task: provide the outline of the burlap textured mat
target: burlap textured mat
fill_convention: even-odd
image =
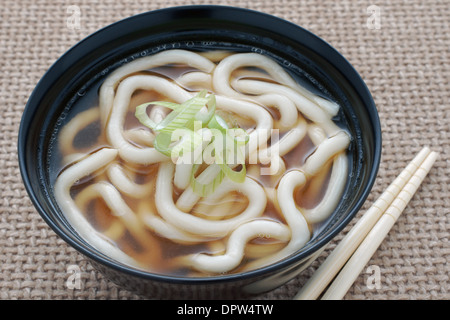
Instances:
[[[440,153],[440,157],[423,184],[381,246],[345,297],[347,299],[450,299],[450,248],[449,244],[450,216],[449,168],[450,70],[450,4],[448,0],[419,1],[314,1],[310,0],[250,1],[238,0],[206,1],[158,0],[108,1],[66,0],[1,0],[0,8],[0,217],[0,299],[138,299],[139,297],[114,285],[95,270],[86,259],[58,238],[39,216],[29,200],[21,181],[17,160],[16,143],[22,111],[32,90],[49,66],[72,45],[96,30],[120,19],[142,12],[164,7],[189,4],[222,4],[256,9],[288,20],[304,27],[321,37],[341,52],[355,67],[365,80],[375,99],[381,118],[383,134],[382,162],[376,183],[364,209],[376,199],[413,156],[426,144]],[[291,299],[300,287],[335,246],[334,241],[314,264],[298,277],[282,287],[256,299]],[[79,289],[67,287],[70,266],[77,266],[81,272],[81,285]],[[71,12],[68,8],[73,5],[80,9],[80,28],[69,26]],[[380,280],[374,287],[371,276],[374,268],[379,271]]]

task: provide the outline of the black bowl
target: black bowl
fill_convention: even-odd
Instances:
[[[18,140],[18,149],[20,169],[26,189],[38,212],[53,230],[70,245],[89,258],[91,263],[116,283],[139,294],[154,298],[236,298],[251,294],[257,294],[276,288],[296,276],[316,258],[330,241],[348,224],[362,206],[372,187],[378,170],[381,152],[381,131],[377,110],[371,95],[363,80],[346,59],[327,43],[301,27],[276,17],[259,12],[240,8],[207,5],[176,7],[152,11],[128,18],[104,28],[81,41],[59,58],[38,83],[29,99],[23,114]],[[282,65],[289,65],[289,71],[312,90],[337,102],[342,106],[335,120],[348,127],[353,137],[349,150],[349,179],[340,203],[330,218],[313,236],[306,246],[295,254],[269,266],[245,273],[199,278],[174,277],[149,273],[120,264],[92,248],[67,223],[55,202],[52,189],[53,177],[51,171],[51,146],[54,140],[54,129],[63,122],[72,105],[91,86],[99,83],[113,70],[128,61],[173,48],[183,48],[197,50],[217,48],[259,52],[272,56]]]

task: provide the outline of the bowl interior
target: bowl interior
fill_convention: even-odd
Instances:
[[[279,263],[287,265],[292,260],[299,260],[309,255],[330,241],[353,217],[367,198],[377,173],[381,150],[381,137],[379,121],[373,100],[362,79],[345,58],[325,42],[298,26],[272,16],[244,9],[214,6],[190,6],[159,10],[131,17],[100,30],[73,47],[54,64],[40,81],[30,97],[24,113],[19,134],[19,159],[22,176],[31,199],[39,212],[49,225],[65,240],[84,254],[98,261],[129,272],[141,273],[125,266],[117,265],[107,257],[93,249],[68,225],[55,203],[52,193],[54,178],[54,145],[57,129],[72,117],[71,106],[93,88],[97,88],[110,72],[129,61],[170,49],[206,50],[217,49],[230,49],[235,51],[256,52],[270,56],[279,62],[300,82],[314,92],[337,102],[342,106],[334,121],[349,129],[353,138],[349,150],[349,179],[340,203],[331,217],[316,230],[310,242],[297,254]]]

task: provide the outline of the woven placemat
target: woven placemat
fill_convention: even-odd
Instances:
[[[383,135],[383,154],[378,177],[364,209],[368,208],[414,155],[426,144],[440,153],[440,157],[398,221],[347,294],[344,299],[449,299],[450,250],[449,243],[449,185],[450,53],[450,6],[448,0],[436,1],[334,1],[266,0],[252,1],[226,0],[220,1],[140,0],[126,1],[2,0],[0,6],[0,213],[0,299],[141,299],[137,295],[118,287],[98,273],[83,256],[67,245],[44,222],[33,207],[23,186],[17,162],[17,135],[22,112],[32,89],[52,63],[70,47],[94,31],[116,21],[138,13],[165,7],[189,4],[219,4],[250,8],[278,16],[302,26],[323,38],[343,54],[363,77],[374,97],[381,119]],[[299,276],[285,285],[255,299],[291,299],[346,232],[351,225],[334,240],[316,261]],[[68,286],[67,281],[71,273],[69,266],[76,266],[81,273],[81,285],[79,289]],[[79,28],[68,19],[73,13],[69,7],[74,5],[80,10]],[[380,274],[378,286],[373,286],[371,275],[375,268]]]

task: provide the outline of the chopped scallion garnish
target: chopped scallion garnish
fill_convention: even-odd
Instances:
[[[213,192],[226,176],[234,182],[242,183],[246,176],[245,157],[242,148],[250,140],[246,131],[240,128],[229,128],[228,124],[216,113],[216,103],[215,96],[211,93],[207,98],[207,91],[203,90],[195,96],[181,104],[164,101],[156,101],[142,104],[136,108],[135,117],[144,125],[154,131],[156,135],[154,145],[156,150],[167,156],[174,158],[180,157],[193,152],[204,142],[202,134],[198,130],[204,128],[212,132],[210,143],[202,150],[214,158],[214,162],[208,165],[218,165],[220,169],[214,179],[210,183],[202,184],[195,176],[200,164],[196,162],[192,169],[191,176],[191,186],[195,192],[201,196],[205,196]],[[160,123],[154,123],[147,114],[147,109],[151,104],[166,107],[172,110]],[[233,170],[240,167],[238,171]]]

